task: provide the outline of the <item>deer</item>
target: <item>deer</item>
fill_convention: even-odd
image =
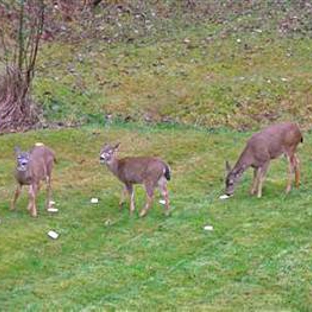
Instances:
[[[45,180],[47,187],[46,209],[52,208],[51,197],[51,176],[53,167],[56,160],[54,152],[49,148],[41,143],[37,143],[30,151],[23,152],[20,147],[16,146],[15,149],[16,161],[15,178],[17,182],[17,185],[11,205],[11,211],[15,210],[16,206],[16,202],[21,193],[23,186],[29,186],[29,201],[27,209],[28,209],[32,217],[37,217],[36,197],[39,190],[41,181]]]
[[[253,179],[250,191],[250,195],[257,195],[258,199],[262,197],[262,189],[266,174],[271,160],[275,159],[284,154],[288,161],[288,179],[286,189],[286,195],[291,191],[293,177],[292,176],[294,170],[295,174],[295,185],[298,189],[300,182],[300,161],[296,154],[296,151],[298,144],[303,142],[303,137],[297,124],[290,122],[286,122],[278,124],[272,125],[255,134],[247,141],[246,145],[233,168],[232,169],[228,161],[226,161],[226,169],[227,175],[225,181],[225,194],[228,196],[233,196],[235,187],[239,181],[244,172],[250,167],[254,168]]]
[[[160,158],[152,157],[127,157],[120,159],[116,158],[120,143],[118,143],[114,146],[109,144],[104,144],[100,152],[100,163],[107,166],[107,167],[124,185],[119,203],[120,210],[125,202],[125,198],[127,194],[130,196],[130,215],[134,214],[135,208],[133,184],[140,184],[144,186],[146,195],[146,201],[145,205],[139,214],[140,218],[146,216],[153,202],[153,199],[155,188],[158,187],[163,197],[165,204],[165,215],[170,215],[169,198],[167,184],[171,177],[170,167]]]

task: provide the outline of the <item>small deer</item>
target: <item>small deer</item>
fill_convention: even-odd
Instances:
[[[269,126],[260,132],[256,133],[249,139],[234,168],[231,168],[228,162],[226,162],[226,167],[227,175],[225,183],[226,187],[225,193],[229,196],[233,195],[235,187],[245,170],[251,167],[254,169],[254,173],[252,185],[250,191],[251,195],[256,195],[259,199],[262,195],[262,186],[271,160],[277,158],[283,154],[287,157],[288,163],[288,181],[286,189],[286,193],[289,193],[291,189],[293,171],[295,171],[295,186],[299,188],[300,180],[300,175],[299,160],[295,153],[297,147],[300,142],[303,142],[303,138],[299,128],[296,124],[288,122]]]
[[[47,190],[46,207],[47,209],[51,208],[51,175],[53,166],[56,161],[55,155],[53,151],[41,143],[37,143],[29,152],[22,152],[19,147],[15,147],[16,159],[17,163],[15,173],[15,177],[17,181],[17,185],[11,206],[11,210],[15,210],[17,200],[21,192],[24,185],[29,185],[29,203],[27,208],[30,212],[31,216],[35,217],[37,216],[36,201],[37,192],[40,190],[40,181],[45,180],[47,184]]]
[[[105,164],[108,168],[120,181],[124,183],[124,187],[119,204],[120,208],[123,206],[126,194],[127,192],[130,197],[130,215],[135,211],[134,195],[133,184],[141,184],[144,186],[146,193],[146,204],[139,214],[141,218],[146,215],[152,204],[153,200],[154,190],[158,186],[165,202],[165,214],[169,216],[169,199],[167,187],[167,183],[170,179],[170,171],[169,167],[165,162],[158,158],[152,157],[128,157],[120,159],[117,158],[117,153],[120,143],[116,144],[118,145],[112,146],[106,143],[100,151],[100,163]]]

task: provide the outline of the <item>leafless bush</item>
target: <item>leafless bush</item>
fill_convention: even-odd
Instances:
[[[1,42],[0,55],[0,60],[3,65],[2,72],[0,78],[0,132],[8,132],[25,130],[29,128],[38,121],[37,110],[30,96],[31,84],[35,74],[36,59],[38,54],[39,44],[42,34],[44,22],[44,0],[21,0],[10,3],[10,7],[6,6],[4,13],[7,13],[6,23],[11,22],[10,28],[0,24],[0,38]]]

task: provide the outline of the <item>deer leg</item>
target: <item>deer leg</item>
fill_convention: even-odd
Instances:
[[[11,203],[11,208],[9,209],[13,211],[14,209],[15,211],[16,206],[16,202],[18,198],[19,197],[22,190],[22,185],[18,184],[14,193],[14,195],[13,199]]]
[[[254,168],[253,174],[253,178],[252,185],[250,190],[250,194],[253,195],[255,195],[257,188],[258,184],[257,173],[258,168]]]
[[[166,208],[165,215],[169,216],[168,215],[170,214],[169,201],[169,197],[168,192],[166,179],[162,177],[159,181],[158,183],[160,191],[162,195],[164,200],[165,200],[165,210]]]
[[[260,198],[262,197],[262,188],[266,173],[268,168],[269,162],[268,162],[263,165],[263,166],[258,169],[258,175],[257,173],[258,180],[258,184],[257,197]]]
[[[123,205],[125,201],[126,196],[128,192],[127,190],[127,186],[124,186],[123,190],[122,190],[120,199],[119,203],[119,207],[121,211]]]
[[[298,188],[300,184],[300,161],[296,154],[294,154],[293,158],[295,173],[295,184],[296,188]]]
[[[288,194],[290,192],[292,183],[292,178],[293,170],[294,168],[292,158],[293,160],[293,156],[291,156],[287,155],[288,165],[288,177],[286,189],[286,194]]]
[[[145,185],[146,195],[146,202],[144,207],[141,211],[140,213],[140,217],[145,217],[152,204],[153,200],[154,191],[154,187],[150,185]]]
[[[29,203],[28,208],[29,206],[30,213],[32,217],[37,217],[36,202],[36,197],[38,186],[35,184],[31,184],[29,190]]]
[[[46,209],[52,208],[51,201],[51,176],[47,176],[46,178],[47,188],[46,204]]]
[[[135,209],[134,194],[134,192],[133,185],[129,184],[130,185],[126,185],[126,188],[130,196],[130,215],[132,215],[134,213]]]

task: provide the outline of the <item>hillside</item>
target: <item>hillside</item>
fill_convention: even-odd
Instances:
[[[243,130],[280,120],[292,119],[309,129],[312,108],[311,95],[311,7],[307,1],[243,1],[223,1],[169,1],[153,4],[153,1],[123,1],[118,6],[112,1],[98,7],[94,13],[81,13],[80,18],[57,24],[49,24],[50,29],[55,29],[55,37],[43,43],[34,90],[38,102],[43,105],[46,119],[70,123],[116,119],[130,121],[183,123],[212,128],[227,127]]]

